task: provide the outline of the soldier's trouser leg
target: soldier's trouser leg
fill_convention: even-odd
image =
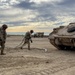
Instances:
[[[4,53],[5,44],[3,42],[1,45],[1,54],[5,54]]]
[[[23,48],[23,47],[26,43],[24,40],[23,46],[22,44],[21,48]]]
[[[28,40],[28,50],[30,50],[30,42]]]
[[[27,39],[26,38],[22,46],[21,45],[21,49],[24,45],[28,44],[28,50],[30,50],[30,41]]]

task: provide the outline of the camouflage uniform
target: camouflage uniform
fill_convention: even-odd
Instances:
[[[6,39],[7,33],[6,35],[6,31],[7,25],[4,24],[0,29],[0,39],[1,51],[1,55],[4,55],[3,51],[4,53],[4,51]]]
[[[26,44],[28,44],[28,50],[30,50],[30,40],[32,44],[31,34],[33,33],[32,29],[30,32],[26,32],[24,39],[24,42],[21,48],[22,50],[22,47]],[[31,33],[31,31],[32,31],[32,32]]]

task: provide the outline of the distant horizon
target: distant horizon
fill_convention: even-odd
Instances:
[[[7,35],[25,35],[26,32],[7,32]],[[49,32],[44,32],[44,35],[49,35]],[[33,33],[32,36],[34,33],[37,33],[37,32],[35,32]],[[39,32],[39,31],[38,31]]]

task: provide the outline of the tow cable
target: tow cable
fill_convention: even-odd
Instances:
[[[23,45],[24,41],[24,37],[20,44],[15,47],[15,48],[19,48]]]

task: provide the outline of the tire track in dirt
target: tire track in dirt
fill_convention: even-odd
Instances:
[[[69,68],[75,67],[75,62],[71,62],[66,64],[66,62],[62,63],[59,63],[51,67],[49,67],[45,69],[41,70],[41,69],[36,70],[34,69],[33,68],[25,72],[25,71],[21,71],[22,70],[22,67],[18,67],[17,69],[17,67],[13,68],[6,69],[6,70],[4,68],[5,71],[0,72],[0,75],[5,75],[5,74],[7,75],[8,74],[9,75],[10,74],[11,75],[16,75],[16,74],[19,75],[50,75],[56,73],[60,71],[65,70]],[[11,74],[10,73],[11,71],[11,73],[15,71],[16,70],[20,70],[21,72],[17,72],[14,74]],[[6,73],[7,71],[7,74],[6,74]],[[50,66],[50,65],[49,64],[49,66]],[[24,70],[24,67],[23,68]]]
[[[75,67],[75,63],[72,63],[70,64],[65,65],[67,64],[64,65],[64,64],[52,67],[53,68],[48,68],[43,70],[37,71],[39,72],[33,71],[29,73],[26,73],[26,75],[50,75],[56,73],[60,71],[65,70],[69,68]]]
[[[26,67],[22,67],[21,64],[18,68],[18,66],[14,67],[13,66],[8,68],[7,66],[7,69],[4,69],[0,71],[0,75],[49,75],[54,74],[61,71],[65,70],[69,68],[75,67],[75,62],[74,58],[68,57],[71,56],[71,55],[66,54],[66,55],[61,52],[56,52],[55,50],[55,54],[60,54],[58,56],[56,55],[52,58],[53,57],[48,57],[50,58],[46,59],[46,61],[52,59],[53,62],[49,63],[46,64],[48,64],[48,68],[47,66],[43,66],[45,67],[41,69],[40,70],[41,66],[39,68],[35,67],[35,64],[34,67],[38,69],[36,70],[32,68],[31,67],[33,66],[27,67],[32,69],[30,69],[26,70]],[[20,56],[15,56],[17,57],[13,56],[15,57],[10,56],[12,57],[8,56],[6,58],[5,56],[5,60],[9,58],[11,60],[12,60],[16,61],[17,59],[21,60],[22,63],[22,60],[25,61],[25,55],[24,57]],[[31,60],[32,57],[30,59],[30,57],[26,57],[29,62],[31,62],[32,61],[32,63],[36,63],[33,61],[32,60],[32,58]],[[43,62],[44,62],[44,63],[41,64],[44,64],[45,63],[45,58],[42,60],[40,61]],[[39,61],[40,60],[39,57],[37,61]],[[25,69],[25,71],[22,71],[22,69]],[[3,56],[2,59],[4,59],[4,58]],[[34,60],[36,61],[35,58]],[[54,55],[54,52],[53,53]]]

